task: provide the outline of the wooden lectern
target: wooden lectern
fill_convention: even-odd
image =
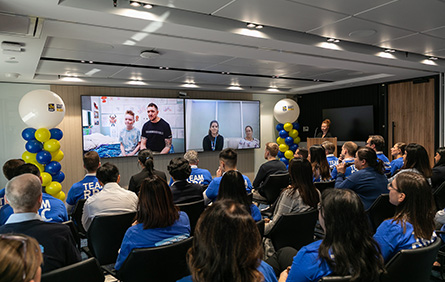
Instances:
[[[332,142],[335,146],[335,149],[334,156],[338,157],[337,156],[337,137],[334,137],[330,138],[307,138],[307,147],[308,151],[309,149],[312,145],[321,145],[324,141],[328,141]]]

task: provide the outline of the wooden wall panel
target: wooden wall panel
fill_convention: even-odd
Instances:
[[[434,145],[434,128],[435,124],[434,115],[434,79],[429,79],[429,82],[415,84],[408,82],[397,83],[388,85],[388,152],[393,143],[401,142],[407,143],[417,143],[425,147],[429,155],[431,165],[435,164],[433,159],[435,150]],[[394,135],[394,142],[392,139],[392,122],[395,122]]]

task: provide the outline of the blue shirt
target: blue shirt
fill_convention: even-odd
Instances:
[[[338,174],[335,184],[335,188],[345,188],[350,189],[358,194],[362,201],[364,205],[365,210],[369,208],[372,204],[378,197],[380,195],[384,193],[388,193],[387,187],[388,185],[388,180],[385,175],[378,173],[373,167],[367,167],[352,174],[347,178],[342,173]]]
[[[257,222],[261,220],[262,218],[261,213],[259,209],[255,204],[251,204],[250,208],[251,210],[251,214],[255,222]]]
[[[114,269],[119,270],[125,260],[133,249],[154,247],[171,244],[185,239],[190,236],[190,224],[189,219],[186,213],[181,211],[179,215],[179,219],[171,226],[162,228],[143,229],[143,224],[140,223],[129,228],[126,232],[122,242],[120,251]]]
[[[353,164],[348,167],[347,167],[344,175],[346,176],[344,177],[348,177],[353,173],[357,171],[358,171],[355,166],[355,164]],[[337,169],[335,166],[331,173],[331,175],[332,179],[336,179],[338,174]],[[354,159],[353,158],[351,159],[345,159],[344,158],[343,163],[354,163]]]
[[[421,238],[415,238],[414,234],[414,230],[412,224],[406,221],[406,232],[403,232],[403,228],[402,225],[397,223],[391,219],[389,219],[382,222],[375,233],[374,238],[380,246],[382,255],[386,264],[395,254],[401,250],[406,249],[413,249],[427,246],[434,242],[437,236],[434,231],[432,237],[427,239]]]
[[[209,185],[212,180],[212,178],[211,174],[207,169],[203,169],[199,168],[195,165],[191,165],[191,173],[188,179],[186,180],[190,183],[193,183],[203,185]],[[171,186],[173,182],[173,180],[171,177],[170,181],[169,186]]]
[[[403,157],[400,157],[394,160],[390,163],[391,169],[390,167],[391,176],[393,176],[397,170],[401,169],[402,168],[404,164],[403,159]]]
[[[78,200],[83,199],[87,199],[96,193],[100,192],[104,188],[99,184],[98,180],[94,174],[87,174],[84,179],[79,182],[75,183],[70,189],[67,196],[66,203],[72,206],[76,204]]]
[[[206,196],[211,202],[215,201],[218,195],[219,187],[222,177],[216,177],[210,183],[208,187],[205,192],[204,192]],[[250,193],[253,187],[248,177],[244,175],[243,176],[243,177],[245,181],[245,185],[247,193]]]
[[[319,258],[318,250],[322,241],[321,239],[301,248],[298,252],[294,259],[286,282],[295,282],[314,281],[318,281],[322,277],[330,275],[332,271],[326,261]]]
[[[6,204],[5,201],[5,188],[4,188],[0,190],[0,208],[4,206]]]
[[[391,166],[388,158],[381,152],[376,152],[377,158],[383,161],[384,164],[385,174],[390,172],[391,170]]]
[[[264,278],[264,282],[277,282],[277,277],[276,279],[275,273],[272,267],[265,262],[263,261],[261,261],[261,262],[257,269],[259,271],[263,274]],[[177,282],[193,282],[192,277],[191,275],[178,280]]]
[[[328,155],[326,157],[329,164],[330,169],[333,170],[334,168],[338,163],[338,158],[336,157],[332,154]]]

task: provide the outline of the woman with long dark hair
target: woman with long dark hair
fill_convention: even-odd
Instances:
[[[224,200],[233,200],[241,204],[250,212],[252,216],[255,221],[260,221],[262,218],[261,213],[257,206],[253,204],[249,203],[246,191],[245,181],[242,174],[238,171],[233,170],[225,172],[222,178],[219,187],[217,201]]]
[[[319,205],[319,220],[321,225],[325,232],[325,239],[314,242],[300,249],[294,258],[290,269],[284,270],[281,275],[279,281],[286,281],[290,282],[303,281],[317,281],[322,277],[333,274],[338,275],[352,275],[351,281],[374,281],[378,278],[384,267],[382,258],[380,254],[378,245],[372,237],[372,232],[368,224],[368,220],[362,203],[357,194],[350,190],[346,189],[328,189],[323,192],[321,202]],[[286,248],[286,252],[297,251],[291,248]]]
[[[327,181],[331,180],[330,168],[326,158],[326,153],[324,147],[319,145],[314,145],[310,147],[309,151],[308,160],[312,163],[312,167],[314,182],[320,182]]]
[[[433,168],[432,169],[432,175],[431,177],[433,190],[439,187],[445,180],[445,147],[441,147],[436,150],[436,151],[434,159],[435,164]]]
[[[210,123],[208,134],[203,139],[203,150],[206,151],[221,151],[223,148],[224,142],[224,138],[223,136],[219,134],[219,125],[218,121],[214,120],[213,119]]]
[[[384,221],[378,228],[374,237],[381,247],[381,252],[386,262],[390,259],[399,251],[403,249],[407,249],[418,248],[429,245],[436,240],[434,217],[435,215],[435,205],[431,189],[424,177],[418,173],[412,172],[402,172],[397,174],[395,178],[389,185],[389,191],[390,203],[396,206],[396,211],[394,217]]]
[[[136,224],[131,227],[126,231],[116,263],[115,269],[119,269],[131,251],[136,248],[143,248],[160,246],[170,244],[190,237],[190,223],[187,214],[181,211],[174,205],[172,194],[168,186],[166,181],[154,175],[153,177],[144,179],[140,188],[138,206],[136,217]]]
[[[140,172],[132,176],[130,180],[128,189],[138,194],[142,181],[146,178],[155,175],[167,181],[166,175],[164,172],[154,169],[153,154],[149,149],[145,149],[140,151],[137,157],[138,161],[138,165],[143,169]]]
[[[182,282],[192,281],[197,282],[270,282],[277,281],[275,274],[270,266],[261,260],[263,253],[259,231],[251,216],[244,205],[231,200],[219,200],[205,210],[199,219],[195,230],[193,244],[188,252],[187,259],[191,275],[180,280]]]

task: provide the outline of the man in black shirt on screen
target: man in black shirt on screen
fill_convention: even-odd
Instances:
[[[151,102],[147,107],[147,111],[149,120],[143,125],[141,133],[141,150],[148,148],[152,151],[162,154],[168,154],[171,148],[172,144],[172,134],[170,126],[166,121],[158,116],[159,112],[157,105]]]

